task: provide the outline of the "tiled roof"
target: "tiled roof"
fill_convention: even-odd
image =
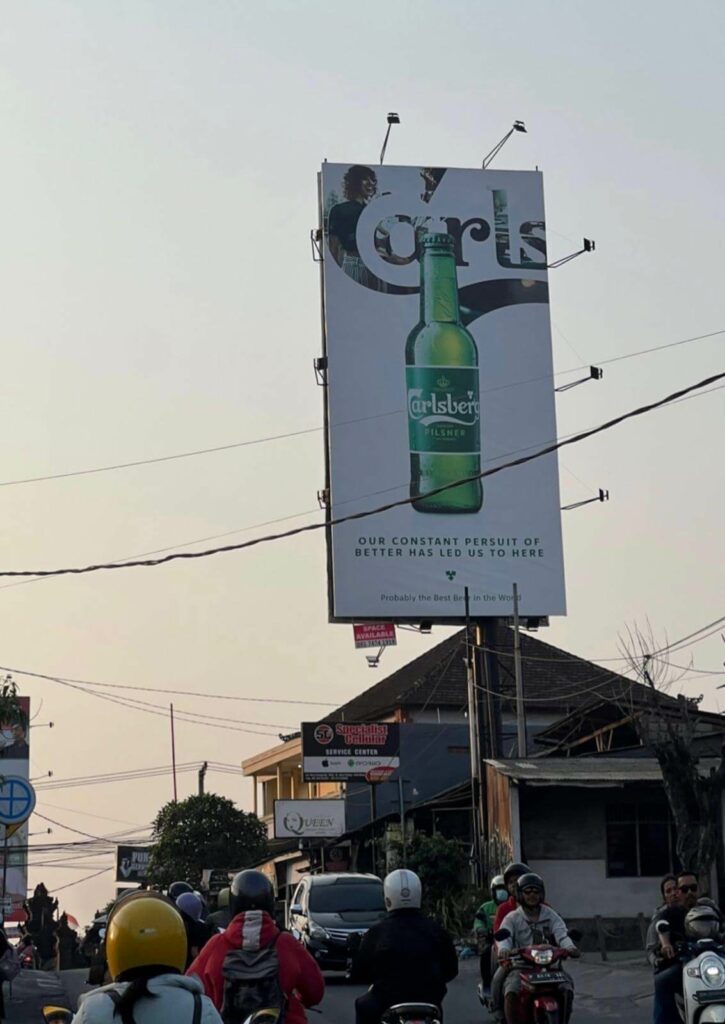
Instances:
[[[389,714],[399,707],[419,708],[424,706],[462,708],[467,700],[465,653],[465,630],[460,630],[356,697],[330,715],[330,719],[344,718],[353,721],[371,720]],[[645,687],[623,676],[549,644],[525,632],[521,632],[521,649],[525,698],[530,708],[550,712],[569,713],[596,697],[611,699],[622,696],[633,688],[635,693],[645,692]],[[513,629],[497,622],[494,641],[489,641],[498,653],[499,677],[504,709],[511,705],[515,694],[513,659]]]

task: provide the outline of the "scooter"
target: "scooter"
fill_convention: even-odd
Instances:
[[[569,980],[563,972],[561,962],[571,954],[568,949],[546,945],[535,945],[511,951],[501,962],[520,972],[521,988],[516,1001],[515,1020],[521,1024],[567,1024],[571,1013],[571,1002],[568,992]],[[491,1009],[489,998],[487,1005]]]
[[[683,977],[683,994],[675,994],[675,1001],[681,1020],[686,1024],[721,1024],[725,1021],[725,947],[713,939],[701,939],[677,944],[676,949],[677,956],[676,961],[682,965]],[[666,930],[658,926],[658,932]]]

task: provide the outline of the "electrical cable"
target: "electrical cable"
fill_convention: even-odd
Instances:
[[[672,643],[667,644],[661,648],[647,655],[648,658],[654,658],[664,653],[671,652],[678,648],[686,642],[696,637],[707,630],[717,631],[721,624],[725,623],[725,616],[723,616],[700,628]]]
[[[272,534],[231,545],[194,552],[177,552],[155,559],[114,562],[77,567],[47,570],[0,570],[0,577],[43,577],[87,574],[93,572],[124,568],[153,567],[173,561],[204,558],[219,554],[242,550],[260,545],[370,517],[418,501],[420,496],[410,496],[384,505],[320,523],[309,524],[291,529],[282,533]],[[533,453],[481,472],[455,481],[427,492],[423,497],[431,497],[466,483],[481,479],[530,462],[608,430],[630,419],[644,415],[725,378],[725,372],[721,372],[672,393],[664,398],[636,408],[564,440],[556,442]]]
[[[215,694],[197,691],[120,684],[104,683],[95,681],[62,676],[55,676],[13,668],[4,669],[0,666],[0,671],[6,671],[10,673],[53,682],[65,682],[88,686],[149,692],[167,693],[175,695],[196,696],[204,698],[270,704],[305,705],[327,707],[337,706],[329,702],[302,700],[287,698],[260,698],[235,695]]]
[[[82,883],[109,871],[113,870],[113,866],[109,866],[72,882],[60,886],[54,887],[53,892],[56,893],[68,888]]]
[[[293,431],[168,455],[136,460],[73,471],[0,481],[0,487],[8,487],[96,474],[161,463],[246,447],[320,432],[325,428],[318,426]],[[725,334],[725,328],[716,331],[617,356],[594,361],[598,366],[607,365]],[[588,369],[590,364],[585,364],[538,377],[514,382],[483,390],[480,394],[486,394],[501,390],[555,378],[563,375]],[[404,413],[405,408],[340,422],[330,426],[335,428]]]

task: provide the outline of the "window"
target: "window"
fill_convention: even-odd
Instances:
[[[606,805],[607,873],[608,877],[657,877],[679,867],[676,857],[674,828],[666,802],[659,800],[643,800]]]

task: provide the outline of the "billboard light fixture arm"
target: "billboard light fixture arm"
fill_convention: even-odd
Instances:
[[[547,264],[547,269],[555,269],[564,265],[570,262],[581,255],[587,253],[594,252],[596,248],[596,242],[590,239],[583,238],[583,247],[579,250],[567,256],[556,260],[551,263]]]
[[[591,380],[600,381],[603,377],[603,371],[600,367],[590,366],[589,373],[584,377],[556,388],[555,389],[555,393],[562,393]]]
[[[561,507],[561,511],[566,511],[575,509],[597,502],[603,503],[609,501],[609,490],[605,490],[600,488],[597,495],[587,499],[569,504]]]
[[[379,667],[380,658],[381,658],[385,650],[385,646],[381,646],[376,654],[370,654],[366,655],[366,660],[369,668],[373,669]]]
[[[312,256],[314,262],[319,263],[323,262],[323,253],[322,244],[323,234],[321,228],[314,228],[310,230],[310,237]]]
[[[326,387],[328,382],[327,377],[328,361],[326,356],[314,358],[313,363],[316,381],[319,386]]]
[[[394,112],[389,112],[387,116],[387,128],[382,148],[381,150],[379,162],[381,166],[383,165],[392,125],[400,123],[400,118],[398,114]]]
[[[496,157],[510,137],[516,132],[527,133],[527,130],[523,121],[519,120],[515,120],[510,130],[504,136],[482,160],[482,169],[487,169],[492,161]]]

